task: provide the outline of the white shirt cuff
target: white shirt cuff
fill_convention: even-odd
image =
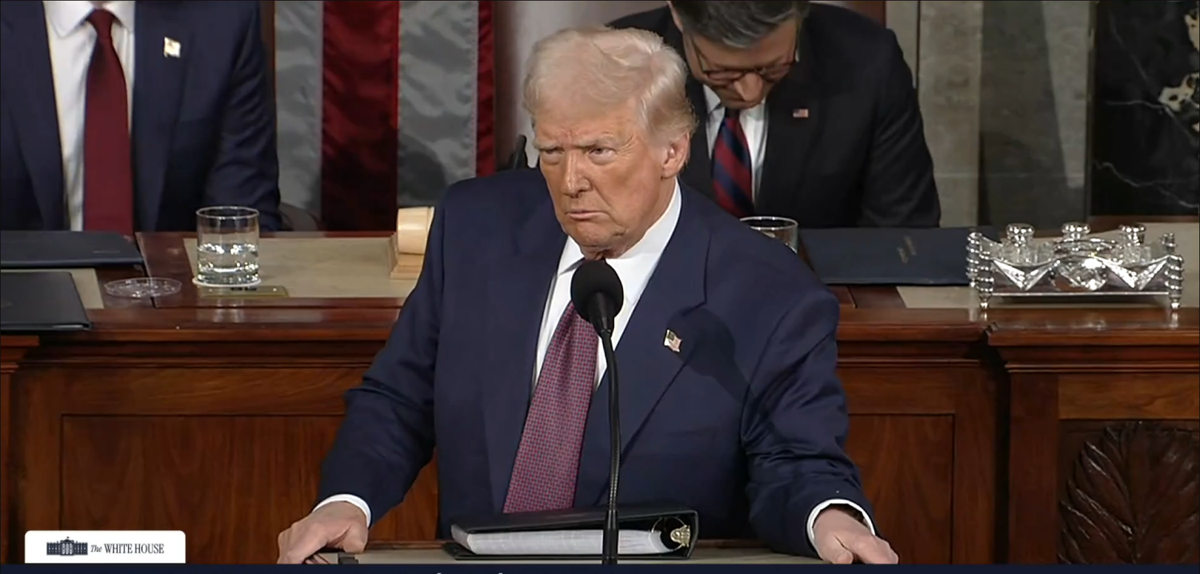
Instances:
[[[877,534],[871,518],[860,506],[853,502],[845,499],[830,499],[816,506],[810,514],[807,521],[807,534],[811,545],[816,548],[814,527],[815,522],[820,513],[831,506],[840,505],[845,505],[857,511],[862,518],[862,522],[866,525],[873,535]]]
[[[332,496],[322,501],[314,507],[313,512],[325,505],[335,502],[348,502],[359,508],[365,515],[368,528],[371,526],[371,510],[365,501],[359,497],[348,494],[341,494]],[[809,529],[811,533],[811,518]]]

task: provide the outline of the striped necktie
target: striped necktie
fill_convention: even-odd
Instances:
[[[713,186],[717,201],[726,211],[739,218],[751,215],[754,213],[752,164],[746,137],[739,119],[739,110],[726,108],[725,116],[720,127],[714,144],[713,157]]]

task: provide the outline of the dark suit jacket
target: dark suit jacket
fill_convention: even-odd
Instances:
[[[782,552],[812,554],[805,523],[814,506],[830,498],[846,498],[868,509],[856,468],[842,450],[848,422],[843,391],[836,377],[838,302],[792,251],[743,225],[694,192],[685,190],[678,225],[615,350],[621,366],[622,503],[676,502],[698,510],[704,538],[758,537]],[[323,467],[319,498],[349,493],[366,500],[376,520],[399,503],[437,447],[439,474],[439,535],[446,536],[457,518],[501,513],[532,392],[536,347],[544,306],[566,240],[539,170],[516,170],[452,185],[435,213],[422,272],[385,346],[367,372],[362,385],[346,394],[346,417]],[[603,505],[607,498],[609,441],[606,374],[589,413],[578,475],[576,507]],[[662,342],[669,328],[682,340],[681,353],[673,352]]]
[[[274,115],[263,44],[258,2],[153,1],[137,3],[132,124],[136,229],[143,231],[195,230],[195,210],[208,205],[238,205],[258,208],[262,230],[276,230],[280,227],[278,176]],[[43,2],[5,2],[0,5],[0,194],[4,208],[0,213],[1,229],[66,229],[65,191],[55,97]],[[181,58],[168,58],[163,54],[164,37],[181,43]]]
[[[803,227],[937,227],[940,219],[940,208],[913,80],[893,32],[868,18],[842,7],[813,3],[798,43],[799,60],[788,75],[767,96],[768,138],[759,190],[755,197],[756,213],[794,218]],[[690,77],[687,91],[702,125],[692,139],[690,160],[682,179],[693,188],[712,196],[710,151],[705,129],[708,109],[701,82]],[[668,7],[627,16],[610,24],[617,28],[635,28],[655,32],[684,55],[683,38],[673,21]],[[808,118],[794,118],[794,110],[808,109]]]

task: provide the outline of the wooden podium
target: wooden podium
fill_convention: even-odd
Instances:
[[[441,542],[396,543],[371,544],[365,552],[359,554],[337,553],[328,553],[318,555],[329,564],[391,565],[396,564],[423,565],[454,564],[529,564],[518,560],[481,560],[457,561],[441,549]],[[619,561],[623,564],[784,564],[823,564],[821,560],[775,553],[759,545],[742,541],[700,541],[689,560],[639,560],[631,557]],[[585,561],[565,559],[561,560],[538,560],[536,564],[596,564],[596,560],[590,559]]]

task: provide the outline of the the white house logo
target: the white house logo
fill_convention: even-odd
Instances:
[[[81,556],[88,555],[89,548],[87,543],[74,541],[69,538],[54,542],[48,542],[46,545],[46,554],[49,556]]]
[[[35,564],[186,564],[186,535],[181,531],[90,531],[78,530],[40,531],[32,530],[25,533],[24,555],[26,563]]]

